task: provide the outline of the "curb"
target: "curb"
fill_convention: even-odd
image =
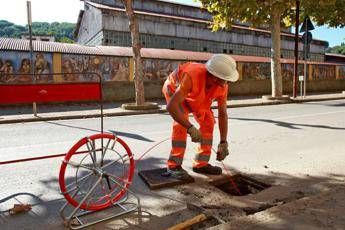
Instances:
[[[71,115],[51,116],[46,116],[48,117],[40,116],[27,118],[23,118],[4,120],[0,120],[0,124],[23,123],[26,122],[51,121],[54,120],[64,120],[77,119],[92,118],[96,118],[101,117],[101,113],[91,113],[93,114],[75,115]],[[164,109],[156,109],[154,110],[140,110],[126,111],[116,112],[104,113],[102,117],[121,116],[132,115],[151,114],[164,113],[167,111]]]
[[[59,115],[51,116],[46,116],[48,117],[40,116],[34,117],[34,116],[26,118],[18,118],[10,119],[6,120],[6,119],[2,120],[0,116],[0,124],[10,124],[15,123],[34,122],[43,121],[62,120],[77,119],[90,118],[94,118],[101,117],[100,111],[99,113],[83,114],[69,115],[65,115],[57,116]],[[227,104],[227,108],[235,108],[246,107],[259,106],[276,105],[283,104],[300,103],[317,101],[340,100],[345,99],[345,95],[340,95],[342,96],[323,98],[298,99],[284,100],[270,100],[258,102],[251,103],[231,104]],[[131,110],[115,112],[108,112],[104,111],[103,117],[121,116],[134,115],[149,114],[166,113],[168,110],[157,107],[159,109],[139,110]],[[212,109],[216,109],[218,106],[211,106]]]

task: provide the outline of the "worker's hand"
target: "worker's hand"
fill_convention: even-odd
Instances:
[[[192,142],[201,142],[201,134],[199,130],[193,126],[191,126],[191,127],[187,129],[187,132],[190,136],[192,140]]]
[[[222,161],[229,155],[228,144],[226,141],[225,142],[221,142],[218,146],[217,152],[217,156],[216,160],[218,161]]]

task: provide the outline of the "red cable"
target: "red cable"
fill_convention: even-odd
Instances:
[[[242,195],[237,185],[232,178],[232,177],[229,170],[227,169],[223,161],[222,162],[223,168],[224,168],[228,177],[229,178],[232,185],[235,189],[239,195],[239,196],[243,196]]]
[[[239,189],[237,185],[233,179],[232,180],[232,176],[229,169],[228,170],[224,163],[225,162],[221,161],[222,164],[224,169],[225,170],[228,177],[232,185],[239,195],[240,196],[242,196],[242,194]],[[212,150],[215,153],[217,153],[214,149],[213,147]]]
[[[45,159],[51,158],[62,157],[66,155],[68,153],[64,153],[62,154],[49,155],[43,156],[30,158],[26,158],[14,160],[0,162],[0,165],[4,165],[7,164],[23,162],[30,161]],[[76,154],[81,154],[89,152],[87,151],[83,151],[79,152],[74,153]]]

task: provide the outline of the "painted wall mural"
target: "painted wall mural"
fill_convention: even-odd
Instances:
[[[6,52],[0,52],[0,83],[33,83],[33,77],[30,75],[31,71],[30,54],[27,52],[12,52],[10,51]],[[52,54],[48,53],[34,53],[33,58],[35,75],[37,83],[48,83],[53,81],[53,77],[49,74],[52,72]],[[21,74],[14,76],[12,74]]]
[[[335,79],[336,77],[335,70],[335,66],[327,65],[313,65],[312,70],[312,79],[319,80],[326,80]]]
[[[243,79],[246,80],[259,80],[270,79],[270,63],[243,63]]]
[[[290,64],[284,63],[282,65],[282,72],[283,80],[286,81],[293,81],[294,73],[294,64]],[[299,64],[298,67],[298,76],[303,75],[304,75],[304,66],[303,64]],[[308,74],[308,67],[307,69],[307,76]]]
[[[66,54],[37,52],[34,53],[34,60],[35,81],[30,74],[31,70],[30,56],[30,52],[0,51],[0,84],[23,83],[42,83],[81,82],[98,81],[98,76],[86,73],[94,72],[102,76],[104,81],[128,81],[132,80],[130,75],[131,73],[130,68],[132,68],[129,57],[119,57],[87,55]],[[185,61],[154,59],[143,59],[143,75],[144,81],[162,81],[180,64]],[[335,65],[326,65],[314,64],[311,68],[307,67],[307,75],[314,80],[323,79],[328,80],[332,80],[338,77],[338,79],[345,79],[345,65],[335,68]],[[257,63],[241,62],[242,69],[240,71],[243,80],[261,80],[270,79],[270,63]],[[294,73],[294,65],[290,63],[282,63],[282,73],[284,81],[292,81]],[[298,66],[298,75],[303,75],[303,63]],[[58,76],[51,73],[62,73]],[[21,74],[15,76],[12,74]]]
[[[143,73],[144,71],[143,77],[145,81],[165,80],[170,73],[175,69],[176,69],[181,62],[181,61],[162,60],[156,59],[143,59]]]
[[[129,81],[129,58],[123,57],[115,57],[97,56],[79,55],[75,55],[63,54],[61,62],[62,62],[61,67],[63,75],[62,77],[64,82],[77,82],[98,81],[98,76],[94,75],[87,74],[87,73],[94,72],[102,76],[104,81]]]
[[[271,69],[270,63],[243,63],[243,79],[246,80],[259,80],[270,79],[271,71],[270,67]],[[282,77],[283,81],[293,81],[294,73],[294,64],[286,63],[282,63],[281,74],[282,72]],[[298,67],[298,75],[302,75],[304,74],[303,69],[304,68],[303,64],[299,64]],[[308,68],[307,70],[307,76],[308,74]]]
[[[345,66],[339,66],[339,79],[345,79]]]

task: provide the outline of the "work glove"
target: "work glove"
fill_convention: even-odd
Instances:
[[[228,144],[226,141],[224,142],[219,143],[217,151],[217,156],[216,160],[218,161],[222,161],[229,155]]]
[[[187,132],[190,136],[192,140],[192,142],[201,142],[201,134],[199,130],[193,126],[191,126],[191,127],[187,129]]]

